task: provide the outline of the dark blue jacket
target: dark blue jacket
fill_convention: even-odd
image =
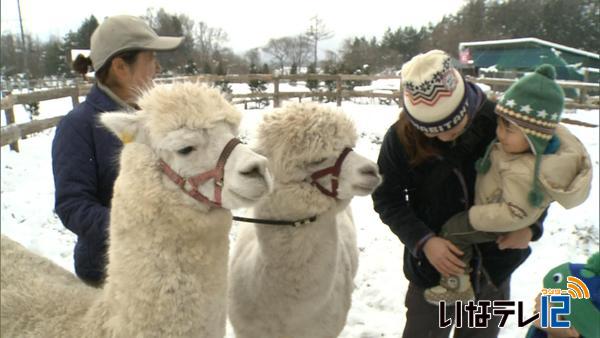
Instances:
[[[80,278],[92,282],[101,282],[105,276],[109,215],[114,182],[118,171],[117,165],[118,155],[122,146],[121,141],[105,128],[99,125],[98,114],[104,112],[122,110],[117,103],[95,85],[94,85],[84,101],[65,116],[58,124],[52,146],[52,160],[55,188],[55,210],[64,225],[78,236],[74,252],[75,272]]]
[[[379,213],[381,219],[399,238],[405,246],[403,269],[408,280],[424,288],[439,285],[439,274],[426,258],[420,249],[424,239],[438,233],[445,222],[453,215],[468,208],[473,202],[474,189],[476,174],[474,162],[482,156],[487,146],[495,136],[496,123],[495,104],[486,100],[474,117],[469,127],[453,142],[436,142],[436,146],[441,150],[441,156],[413,167],[409,165],[406,153],[399,139],[394,124],[386,133],[379,153],[378,164],[383,177],[383,182],[372,195],[375,210]],[[494,284],[499,285],[530,255],[530,249],[518,250],[499,250],[495,242],[478,244],[483,266]],[[532,228],[535,239],[541,237],[541,223]]]

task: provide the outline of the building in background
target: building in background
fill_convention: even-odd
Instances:
[[[552,64],[556,68],[557,79],[578,81],[593,82],[597,83],[600,79],[600,58],[599,54],[594,53],[534,38],[521,38],[517,39],[496,40],[472,42],[460,42],[459,47],[459,59],[464,67],[476,69],[478,73],[491,77],[516,78],[527,72],[531,72],[538,66],[545,63]],[[573,97],[574,93],[566,92],[567,96]]]

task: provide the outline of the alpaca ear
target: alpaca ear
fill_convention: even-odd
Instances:
[[[102,113],[99,118],[100,122],[117,136],[124,144],[133,141],[136,137],[140,128],[141,117],[137,114],[112,112],[110,113]]]

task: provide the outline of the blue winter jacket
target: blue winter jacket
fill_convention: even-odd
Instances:
[[[105,276],[109,215],[114,183],[118,172],[117,162],[122,142],[98,122],[99,113],[123,109],[104,92],[94,85],[83,103],[77,106],[62,119],[58,125],[52,145],[52,160],[55,188],[55,210],[65,227],[75,233],[78,237],[74,252],[75,272],[81,279],[91,282],[102,282]]]

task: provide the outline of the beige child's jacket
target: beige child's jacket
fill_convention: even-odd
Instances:
[[[484,174],[479,174],[476,181],[475,194],[475,204],[469,211],[469,221],[475,229],[488,232],[508,232],[526,227],[534,223],[541,215],[551,202],[556,201],[568,209],[577,206],[586,200],[590,192],[592,176],[592,167],[590,157],[584,146],[566,127],[559,125],[556,130],[556,134],[560,140],[560,148],[553,154],[542,155],[539,179],[544,197],[543,201],[539,207],[534,207],[529,203],[528,195],[533,186],[533,178],[535,157],[532,153],[514,154],[505,153],[499,143],[494,144],[490,154],[491,168]]]

